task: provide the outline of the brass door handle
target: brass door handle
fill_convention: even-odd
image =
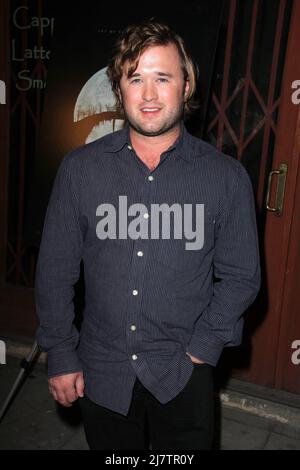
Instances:
[[[288,168],[286,163],[281,163],[279,169],[280,170],[274,170],[270,172],[268,180],[268,184],[266,200],[266,206],[265,204],[266,209],[272,212],[277,216],[281,216],[283,211],[284,196],[285,192],[286,177]],[[273,175],[278,175],[278,179],[275,200],[275,206],[271,208],[269,199],[270,199],[271,184]]]

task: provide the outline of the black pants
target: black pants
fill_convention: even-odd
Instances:
[[[192,449],[197,450],[210,449],[212,445],[213,433],[213,367],[205,364],[195,366],[191,378],[183,390],[173,399],[165,404],[161,404],[137,379],[134,386],[131,405],[127,416],[122,415],[94,403],[87,397],[80,399],[80,404],[87,441],[92,450],[126,450],[149,449],[149,439],[152,450],[173,449]]]

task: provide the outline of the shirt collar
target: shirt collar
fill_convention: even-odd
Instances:
[[[185,126],[183,122],[181,122],[181,125],[180,134],[178,138],[171,148],[168,150],[175,149],[178,156],[190,164],[194,164],[194,152],[193,150],[194,146],[192,141],[192,137],[187,131]]]
[[[179,157],[190,164],[194,164],[194,147],[191,135],[187,131],[182,121],[181,123],[180,134],[178,138],[172,146],[167,151],[175,150]],[[116,153],[122,150],[126,146],[130,146],[131,142],[129,132],[129,126],[125,124],[125,127],[121,130],[108,135],[107,140],[105,147],[105,151],[109,153]]]
[[[124,128],[120,130],[107,135],[107,139],[105,143],[105,151],[109,153],[116,153],[120,151],[124,148],[125,145],[130,145],[129,126],[127,125],[126,124]]]

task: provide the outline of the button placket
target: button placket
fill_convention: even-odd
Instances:
[[[133,362],[138,366],[138,352],[141,348],[140,342],[142,339],[139,334],[139,325],[141,305],[143,295],[142,294],[144,282],[145,268],[147,261],[149,243],[148,245],[146,240],[142,239],[134,240],[133,247],[133,254],[131,268],[130,284],[132,289],[128,304],[126,336],[127,337],[128,351]],[[149,175],[144,181],[144,185],[140,195],[139,202],[145,206],[149,212],[151,207],[152,196],[154,187],[152,184],[155,178],[151,175]],[[149,220],[151,215],[147,211],[143,215],[144,219]],[[150,226],[148,232],[150,235]]]

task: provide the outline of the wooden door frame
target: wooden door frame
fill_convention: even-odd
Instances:
[[[300,30],[299,26],[300,12],[300,1],[294,1],[290,24],[281,91],[277,132],[272,165],[272,170],[277,170],[282,162],[286,162],[288,166],[283,214],[279,217],[268,211],[266,215],[266,222],[264,235],[263,258],[263,270],[265,274],[262,287],[267,291],[261,293],[267,297],[265,311],[256,311],[255,314],[264,318],[260,325],[255,332],[252,339],[253,345],[251,356],[251,364],[249,370],[241,373],[242,377],[259,384],[280,388],[282,384],[278,370],[278,364],[282,350],[280,346],[280,333],[282,323],[284,290],[287,279],[287,271],[290,240],[295,201],[296,186],[299,163],[300,137],[300,107],[292,103],[292,82],[300,77],[300,63],[297,57],[297,53],[300,40]],[[269,366],[273,363],[273,367]]]
[[[300,340],[300,332],[299,305],[296,300],[300,298],[300,249],[299,245],[300,235],[300,104],[291,104],[291,97],[284,103],[290,122],[286,122],[285,128],[282,132],[290,137],[289,148],[291,155],[291,160],[287,190],[287,201],[286,208],[290,222],[290,227],[286,223],[285,232],[285,261],[283,274],[283,283],[280,310],[280,325],[276,365],[275,387],[284,389],[294,392],[300,393],[300,365],[292,363],[291,358],[293,352],[292,345],[294,340]],[[289,50],[290,54],[286,62],[286,73],[287,89],[290,85],[290,97],[292,82],[300,79],[300,65],[298,51],[300,40],[300,30],[299,26],[300,16],[300,1],[294,1],[294,13],[291,26]],[[283,155],[278,151],[277,159],[275,165],[282,159]],[[274,221],[270,220],[270,230]],[[284,121],[281,126],[284,127]]]

